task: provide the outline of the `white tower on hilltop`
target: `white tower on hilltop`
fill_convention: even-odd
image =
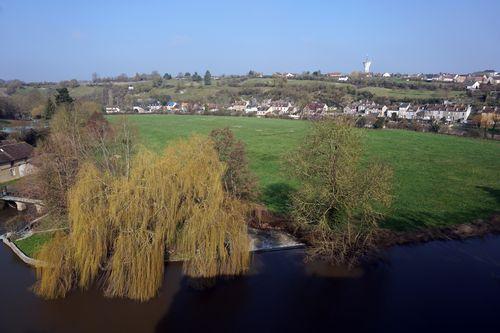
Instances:
[[[372,61],[367,59],[364,62],[363,60],[364,72],[368,74],[369,72],[370,74],[370,67],[372,63]]]

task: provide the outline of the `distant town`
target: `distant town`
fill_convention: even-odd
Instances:
[[[252,70],[245,75],[212,75],[208,70],[203,74],[186,72],[175,75],[154,71],[148,74],[138,73],[130,77],[124,74],[113,77],[101,77],[95,72],[90,80],[70,80],[58,82],[36,82],[26,83],[18,80],[0,81],[0,101],[4,106],[0,116],[6,118],[27,120],[43,118],[43,110],[47,108],[47,103],[58,89],[65,88],[75,99],[93,101],[102,106],[104,113],[111,114],[192,114],[294,119],[317,119],[347,115],[355,118],[359,127],[393,127],[429,131],[433,129],[459,135],[486,136],[486,131],[490,130],[492,138],[497,138],[496,129],[500,111],[500,73],[492,69],[470,73],[405,74],[397,73],[375,73],[371,71],[372,60],[364,60],[362,70],[349,73],[310,71],[300,73],[278,72],[267,74]],[[476,130],[483,127],[483,132]]]

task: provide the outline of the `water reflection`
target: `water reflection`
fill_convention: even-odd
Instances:
[[[119,299],[105,299],[99,291],[75,292],[64,300],[46,301],[36,298],[28,289],[34,279],[33,273],[4,247],[0,248],[0,325],[0,332],[181,332],[206,331],[231,332],[296,332],[349,330],[354,331],[402,332],[417,331],[496,331],[500,322],[500,236],[461,242],[436,242],[410,247],[396,247],[389,252],[384,263],[352,271],[330,267],[321,263],[303,264],[303,250],[255,254],[250,274],[241,278],[219,281],[212,289],[200,291],[189,287],[189,282],[182,274],[180,264],[167,265],[164,285],[158,297],[148,302],[140,303]]]

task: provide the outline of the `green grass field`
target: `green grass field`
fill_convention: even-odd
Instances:
[[[442,226],[468,222],[476,218],[485,217],[500,208],[500,143],[475,139],[399,130],[365,130],[366,156],[380,158],[391,164],[395,172],[394,192],[395,198],[394,203],[383,226],[399,230],[406,230],[421,227]],[[282,163],[282,156],[300,143],[307,131],[309,124],[303,121],[233,117],[155,115],[133,115],[128,118],[137,126],[141,142],[150,149],[160,152],[171,140],[181,137],[187,137],[193,133],[208,134],[213,128],[230,127],[246,144],[252,170],[259,176],[262,193],[261,200],[274,212],[285,212],[287,208],[287,195],[300,184],[288,177],[287,169]],[[119,116],[113,116],[109,118],[116,121]]]
[[[32,258],[33,258],[40,249],[43,244],[50,240],[53,236],[53,232],[46,232],[42,233],[38,233],[31,236],[27,238],[13,242],[19,247],[23,253]]]

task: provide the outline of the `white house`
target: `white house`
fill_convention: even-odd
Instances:
[[[147,113],[147,112],[143,107],[139,106],[134,106],[133,109],[134,112],[141,113]]]
[[[243,100],[239,100],[241,101],[235,101],[227,110],[234,111],[244,112],[247,106],[250,104],[249,101]]]
[[[434,119],[439,120],[443,119],[448,122],[462,122],[466,123],[469,116],[473,108],[469,104],[467,107],[463,106],[457,106],[435,105],[428,105],[424,110],[423,108],[424,114],[423,119],[428,120]]]
[[[388,78],[391,77],[391,74],[387,72],[382,75],[384,78]]]
[[[259,111],[258,110],[258,106],[256,105],[249,105],[244,109],[245,113],[250,113]]]
[[[342,76],[344,77],[340,77],[339,76],[338,81],[344,82],[346,82],[350,79],[349,78],[348,76]]]
[[[119,107],[106,107],[105,109],[106,113],[110,114],[115,113],[120,113],[121,111]]]
[[[402,103],[399,105],[398,112],[398,116],[401,118],[410,119],[412,119],[407,117],[407,114],[410,109],[411,105],[410,103]]]
[[[476,90],[480,88],[481,83],[478,81],[476,81],[473,85],[469,86],[467,86],[467,89],[470,90]]]
[[[265,116],[270,113],[269,111],[269,107],[265,106],[260,106],[262,107],[258,107],[257,114],[258,117]]]
[[[283,114],[288,111],[291,106],[292,108],[292,104],[290,102],[278,101],[274,101],[276,102],[271,102],[269,109],[267,111],[271,113]]]

